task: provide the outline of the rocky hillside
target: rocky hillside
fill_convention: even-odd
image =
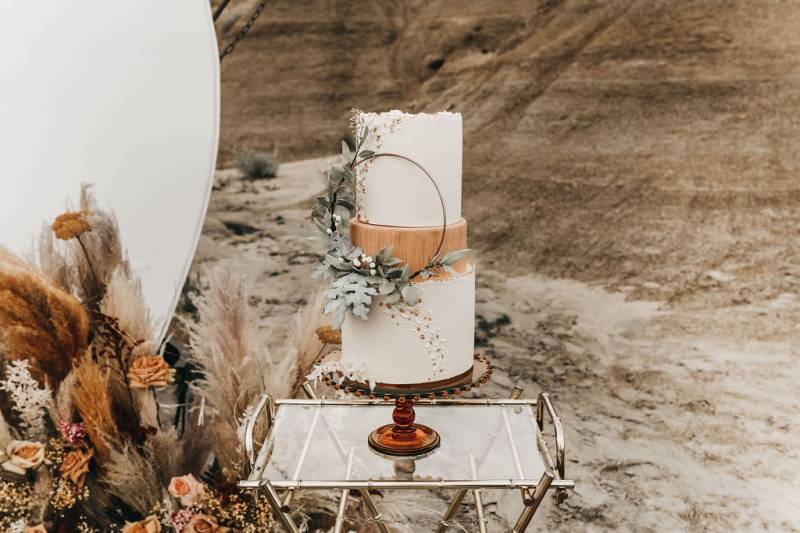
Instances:
[[[616,0],[396,1],[287,0],[272,2],[247,39],[223,64],[222,166],[243,149],[279,147],[284,161],[332,153],[348,130],[349,109],[458,110],[465,118],[465,216],[470,219],[472,238],[487,262],[510,271],[530,270],[622,285],[650,284],[643,290],[671,300],[686,300],[705,283],[697,271],[728,270],[734,275],[788,276],[795,283],[797,256],[785,242],[796,235],[800,122],[793,111],[800,102],[799,8],[796,3],[713,0],[693,2]],[[219,25],[223,41],[230,37],[251,9],[245,2],[230,10]],[[752,294],[732,294],[727,299],[752,298]],[[771,293],[767,282],[756,290]]]

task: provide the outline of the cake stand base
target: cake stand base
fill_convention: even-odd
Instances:
[[[423,455],[431,452],[440,446],[440,438],[437,432],[428,426],[414,423],[415,417],[412,400],[401,396],[396,401],[392,416],[394,423],[382,426],[371,432],[368,438],[369,445],[374,450],[382,454],[394,456],[407,457]]]

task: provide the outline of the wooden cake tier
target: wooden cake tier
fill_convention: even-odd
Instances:
[[[434,254],[441,238],[442,227],[402,227],[377,225],[365,223],[353,218],[350,222],[350,236],[353,243],[363,249],[366,254],[373,256],[377,254],[381,249],[392,246],[394,256],[406,262],[414,273],[423,268]],[[462,218],[447,226],[441,252],[442,256],[448,252],[467,248],[467,222]],[[452,267],[460,274],[466,272],[468,263],[466,257]],[[446,272],[442,272],[434,277],[443,279],[451,276]]]

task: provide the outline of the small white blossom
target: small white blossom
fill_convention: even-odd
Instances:
[[[29,369],[29,362],[25,360],[10,361],[6,371],[6,379],[0,382],[0,389],[5,390],[12,400],[13,410],[20,414],[20,424],[24,431],[27,438],[32,439],[38,439],[45,436],[44,417],[48,408],[52,406],[52,393],[47,386],[40,388],[38,383],[31,375]]]
[[[376,271],[375,269],[371,269],[370,271],[370,275],[376,275]]]
[[[327,228],[327,230],[326,231],[328,235],[332,235],[333,232],[331,228]]]
[[[370,262],[369,265],[370,268],[375,268],[376,266],[377,265],[373,262]]]

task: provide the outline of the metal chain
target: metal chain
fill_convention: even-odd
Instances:
[[[223,50],[220,55],[220,62],[235,49],[237,45],[241,42],[251,29],[265,8],[268,0],[261,0],[246,24],[242,28],[227,46]]]

